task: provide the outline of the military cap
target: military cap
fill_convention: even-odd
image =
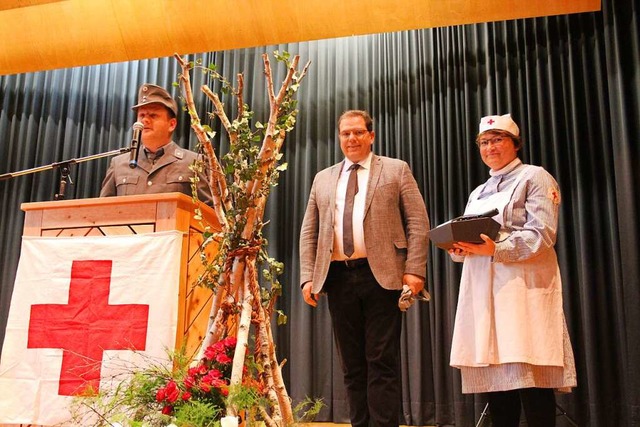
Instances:
[[[141,85],[138,92],[138,101],[136,105],[132,106],[132,109],[135,110],[142,106],[154,103],[159,103],[163,105],[173,112],[175,116],[177,116],[178,110],[177,103],[169,93],[163,88],[159,86],[147,83]]]

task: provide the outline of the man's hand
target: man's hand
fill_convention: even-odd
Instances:
[[[312,293],[313,286],[313,282],[310,281],[305,283],[302,289],[302,292],[304,300],[307,304],[313,307],[316,307],[319,296],[320,295]]]
[[[408,285],[411,290],[413,295],[417,295],[424,287],[425,279],[419,276],[411,274],[403,274],[403,284]]]

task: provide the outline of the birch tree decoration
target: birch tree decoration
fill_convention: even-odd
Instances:
[[[243,382],[245,361],[252,355],[258,368],[257,380],[267,403],[259,406],[259,415],[268,427],[288,426],[295,422],[290,399],[281,374],[281,365],[277,360],[270,320],[277,314],[279,324],[287,319],[274,307],[281,290],[277,277],[284,267],[268,256],[266,249],[267,244],[262,235],[265,205],[272,186],[277,184],[279,173],[286,169],[286,164],[280,164],[282,147],[286,136],[295,126],[297,111],[296,91],[307,72],[310,62],[298,71],[299,56],[275,52],[275,59],[287,66],[287,72],[279,88],[274,87],[271,64],[268,54],[262,54],[269,107],[269,116],[266,124],[256,121],[252,130],[253,113],[243,99],[244,82],[242,74],[238,74],[236,88],[215,70],[215,66],[206,67],[175,55],[182,69],[178,81],[191,121],[191,125],[205,154],[205,164],[195,165],[196,168],[206,167],[213,196],[213,208],[221,227],[220,232],[205,231],[204,245],[214,244],[218,250],[210,259],[203,249],[201,256],[206,271],[197,279],[199,285],[211,288],[215,294],[211,308],[209,325],[198,358],[202,359],[204,349],[228,336],[235,336],[236,343],[230,380],[230,393]],[[222,85],[222,92],[231,95],[235,102],[236,117],[230,119],[220,98],[207,84],[200,88],[213,105],[212,119],[217,118],[228,135],[230,144],[229,151],[219,159],[211,141],[215,135],[211,127],[203,124],[196,110],[190,74],[193,69],[201,69]],[[231,395],[227,402],[226,416],[237,416],[238,406]],[[261,287],[258,281],[257,265],[264,265],[263,276],[270,288]]]

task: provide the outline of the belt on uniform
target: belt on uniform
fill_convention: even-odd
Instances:
[[[360,258],[356,259],[352,259],[333,261],[331,262],[331,266],[333,267],[345,269],[354,269],[363,267],[368,266],[368,262],[367,258]]]

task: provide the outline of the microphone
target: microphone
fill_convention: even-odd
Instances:
[[[142,129],[143,131],[144,125],[138,121],[133,124],[133,135],[130,147],[131,147],[130,154],[129,167],[133,169],[137,167],[137,161],[139,148],[140,136]]]

